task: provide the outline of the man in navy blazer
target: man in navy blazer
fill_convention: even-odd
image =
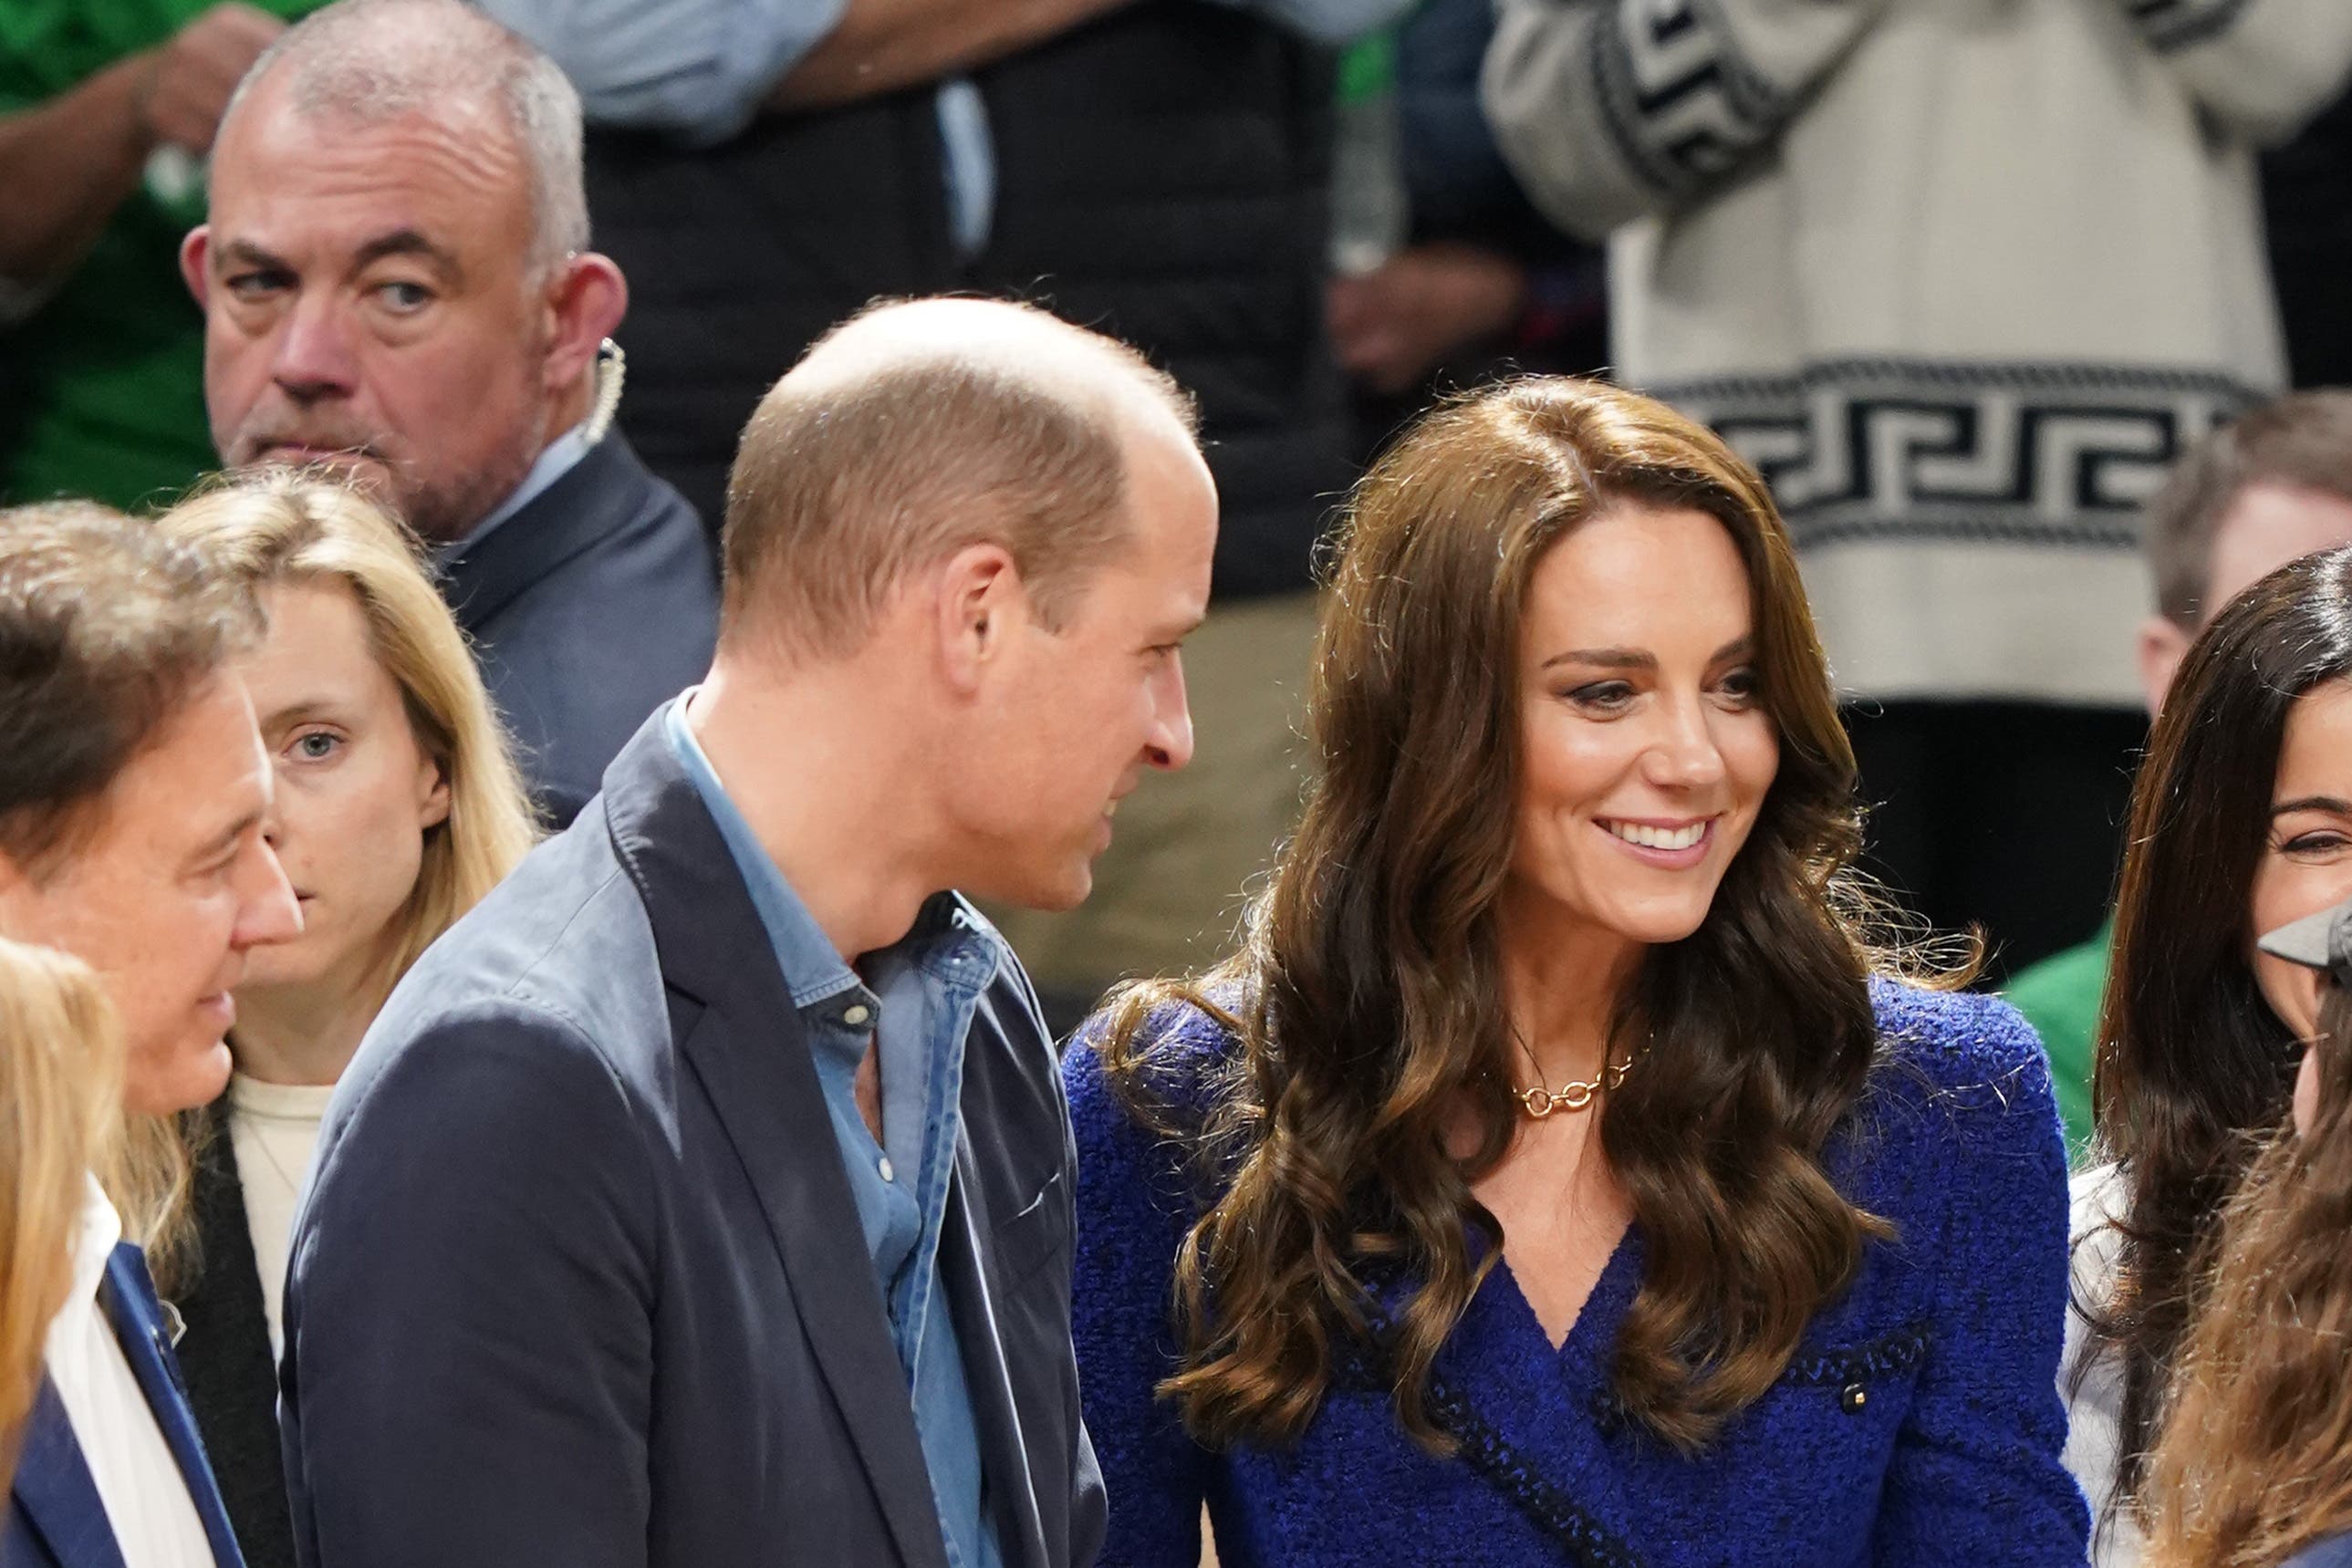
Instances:
[[[182,269],[206,317],[205,394],[224,464],[324,463],[375,484],[436,554],[445,594],[470,638],[538,801],[554,825],[567,824],[645,717],[708,667],[716,630],[718,574],[702,519],[674,488],[647,471],[612,424],[622,392],[623,358],[609,340],[626,310],[627,285],[614,263],[589,249],[580,99],[553,62],[461,0],[341,0],[298,23],[256,62],[224,117],[209,165],[208,222],[186,236]]]
[[[299,1559],[326,1568],[742,1568],[778,1563],[1066,1568],[1093,1560],[1106,1516],[1069,1343],[1073,1146],[1054,1052],[1019,963],[957,889],[1043,908],[1083,899],[1121,796],[1192,751],[1178,646],[1205,612],[1217,507],[1184,394],[1122,346],[1017,305],[935,299],[880,308],[835,330],[770,392],[748,426],[730,484],[722,632],[709,676],[647,723],[606,772],[602,796],[427,953],[394,994],[336,1093],[292,1246],[281,1414]]]
[[[252,603],[204,559],[146,528],[93,508],[58,507],[0,513],[0,935],[74,953],[100,975],[124,1029],[126,1109],[156,1118],[207,1103],[225,1089],[230,1064],[225,1040],[247,949],[299,931],[297,904],[264,836],[274,779],[233,660],[258,629]],[[237,1547],[189,1409],[161,1306],[140,1249],[122,1240],[124,1220],[93,1176],[84,1201],[68,1297],[46,1334],[44,1383],[22,1436],[0,1550],[5,1568],[242,1568]]]

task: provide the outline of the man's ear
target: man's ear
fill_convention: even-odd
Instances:
[[[1011,554],[1000,544],[984,543],[967,546],[952,554],[935,572],[936,632],[942,669],[952,688],[966,695],[977,690],[989,669],[1003,658],[1009,634],[1026,621],[1028,603],[1017,567]]]
[[[552,324],[545,371],[550,392],[573,386],[594,361],[602,343],[617,329],[627,310],[628,292],[625,277],[616,264],[598,253],[585,253],[570,257],[560,269],[547,299]]]
[[[2147,709],[2151,719],[2159,716],[2173,679],[2190,645],[2191,636],[2168,617],[2159,613],[2148,617],[2141,623],[2137,643],[2137,662],[2144,690]]]
[[[191,230],[184,239],[179,251],[180,268],[184,282],[201,310],[209,308],[209,277],[208,274],[209,225],[200,225]]]

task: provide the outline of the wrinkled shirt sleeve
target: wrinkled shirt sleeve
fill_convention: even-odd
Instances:
[[[778,81],[840,24],[848,0],[478,0],[481,9],[534,43],[562,67],[582,95],[588,120],[596,124],[666,132],[691,145],[711,145],[738,133],[755,117]]]

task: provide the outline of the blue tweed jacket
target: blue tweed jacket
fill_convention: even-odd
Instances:
[[[1173,1252],[1192,1216],[1176,1149],[1143,1131],[1112,1098],[1094,1051],[1076,1048],[1066,1063],[1079,1152],[1075,1333],[1087,1415],[1110,1494],[1105,1568],[1192,1568],[1205,1501],[1223,1568],[1403,1563],[1672,1568],[2083,1564],[2089,1523],[2084,1500],[2060,1461],[2064,1419],[2054,1387],[2066,1289],[2066,1174],[2058,1121],[2039,1042],[2016,1012],[1994,998],[1873,986],[1885,1059],[1825,1154],[1842,1191],[1898,1228],[1895,1240],[1869,1245],[1858,1280],[1813,1322],[1784,1377],[1697,1458],[1682,1458],[1618,1414],[1607,1392],[1611,1348],[1646,1266],[1639,1227],[1621,1244],[1563,1346],[1555,1351],[1504,1266],[1492,1271],[1437,1362],[1432,1406],[1462,1441],[1455,1458],[1436,1459],[1402,1435],[1377,1379],[1345,1369],[1295,1448],[1210,1451],[1190,1441],[1152,1386],[1174,1366],[1168,1315]],[[1188,1010],[1172,1020],[1164,1046],[1179,1092],[1231,1044],[1206,1017]]]

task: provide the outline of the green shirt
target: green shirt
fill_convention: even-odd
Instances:
[[[2112,917],[2090,941],[2046,958],[2016,977],[2001,995],[2025,1017],[2041,1037],[2050,1063],[2055,1094],[2065,1126],[2070,1155],[2078,1165],[2093,1136],[2092,1080],[2098,1022],[2109,967],[2113,924]]]
[[[124,507],[169,499],[215,464],[202,395],[203,318],[180,277],[176,255],[183,235],[205,217],[202,184],[185,191],[165,190],[152,175],[121,208],[79,267],[31,318],[0,334],[0,505],[74,495]],[[125,57],[163,43],[213,0],[0,0],[0,117],[39,105]],[[263,9],[291,18],[320,0],[257,0]]]

